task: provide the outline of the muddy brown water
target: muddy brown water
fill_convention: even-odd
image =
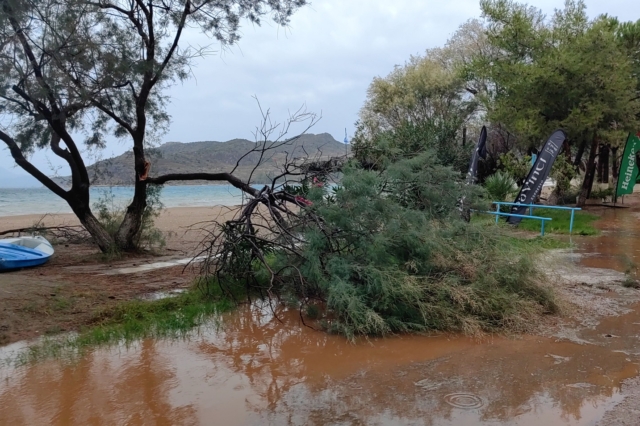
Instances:
[[[632,209],[622,208],[600,208],[596,213],[602,217],[595,223],[601,233],[595,237],[573,237],[573,241],[577,244],[576,252],[583,254],[579,264],[590,267],[614,269],[621,272],[628,272],[637,273],[637,269],[640,265],[640,211],[637,207]]]
[[[341,338],[302,326],[296,313],[277,311],[277,319],[268,307],[255,305],[224,316],[218,325],[205,326],[178,340],[146,340],[132,345],[93,350],[77,361],[48,361],[21,367],[0,367],[0,425],[126,425],[299,425],[316,424],[353,425],[594,425],[606,411],[621,400],[621,381],[639,374],[640,346],[640,304],[627,314],[602,320],[597,327],[577,332],[584,344],[533,336],[516,338],[492,337],[479,340],[458,336],[406,336],[366,340],[352,344]],[[576,239],[584,266],[625,269],[640,256],[640,231],[637,214],[631,211],[608,211],[601,236]]]

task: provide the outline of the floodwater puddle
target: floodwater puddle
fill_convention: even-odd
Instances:
[[[277,319],[268,307],[254,305],[223,317],[223,328],[203,328],[182,340],[147,340],[125,347],[97,349],[76,361],[49,361],[0,371],[0,425],[69,424],[218,424],[222,425],[273,424],[428,424],[432,425],[537,424],[592,425],[620,399],[620,381],[638,374],[638,356],[597,344],[584,345],[533,336],[519,338],[489,337],[481,340],[458,336],[402,336],[349,343],[344,338],[304,327],[295,312],[278,312]],[[594,331],[596,337],[606,334],[609,324],[603,324]],[[640,341],[636,341],[633,353],[640,353]]]
[[[453,335],[405,336],[349,342],[339,336],[331,335],[303,326],[296,312],[279,310],[274,314],[269,307],[255,304],[226,315],[214,325],[198,328],[182,339],[141,341],[131,345],[95,349],[76,360],[51,360],[21,367],[0,367],[0,425],[78,424],[177,425],[301,425],[316,424],[353,425],[592,425],[623,398],[620,387],[623,380],[640,374],[640,305],[631,305],[625,315],[606,317],[576,332],[574,341],[536,336],[471,338]],[[577,253],[590,253],[576,260],[583,266],[626,271],[631,263],[640,261],[640,220],[629,212],[614,210],[603,212],[609,221],[601,236],[574,238],[578,245]]]
[[[636,209],[618,208],[603,208],[596,213],[602,217],[595,224],[602,233],[595,237],[574,237],[573,239],[578,245],[577,253],[583,254],[579,263],[585,267],[611,269],[624,273],[629,272],[635,273],[640,264],[640,213]]]
[[[140,296],[140,300],[153,301],[160,300],[178,296],[187,290],[183,288],[179,288],[167,291],[162,291],[150,293]]]

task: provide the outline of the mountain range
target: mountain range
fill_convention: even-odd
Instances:
[[[168,142],[148,152],[147,156],[151,163],[151,177],[172,173],[208,173],[231,172],[237,162],[242,156],[256,147],[256,143],[245,139],[234,139],[226,142],[208,141],[186,143],[176,142]],[[253,174],[251,183],[265,183],[281,170],[281,166],[290,158],[326,159],[344,155],[351,147],[335,140],[328,132],[322,134],[305,134],[294,141],[283,145],[266,153],[259,168]],[[133,165],[133,153],[129,151],[119,156],[97,162],[88,167],[94,185],[130,185],[134,184]],[[246,182],[260,157],[260,152],[253,152],[241,160],[234,175]],[[68,178],[59,178],[63,183],[68,182]],[[193,181],[189,184],[201,183]],[[172,182],[173,185],[181,182]]]

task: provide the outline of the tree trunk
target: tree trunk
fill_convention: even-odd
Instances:
[[[583,140],[580,144],[574,160],[574,166],[578,167],[579,166],[582,159],[582,157],[586,148],[587,143],[587,139],[583,139]]]
[[[605,147],[600,145],[597,163],[597,182],[599,183],[603,183],[604,179],[603,173],[604,171],[604,167],[603,160]]]
[[[613,179],[614,183],[616,183],[618,178],[619,167],[617,154],[618,148],[619,147],[612,147],[611,149],[612,167],[612,171]]]
[[[135,181],[134,196],[131,203],[128,207],[122,222],[116,234],[115,239],[118,248],[127,251],[137,250],[136,237],[140,232],[142,227],[142,219],[147,203],[147,181],[148,164],[145,158],[141,142],[135,144],[134,150],[135,172]]]
[[[609,183],[609,172],[610,174],[609,165],[609,159],[610,147],[611,146],[607,145],[602,147],[604,148],[601,151],[600,163],[602,164],[603,169],[602,176],[602,180],[600,180],[604,183]]]
[[[597,136],[594,135],[592,142],[584,178],[581,190],[576,205],[578,207],[583,207],[590,194],[594,179],[596,170],[595,158],[596,159],[599,142]]]
[[[103,226],[93,214],[90,210],[81,215],[77,214],[81,223],[89,233],[103,253],[108,253],[114,251],[116,247],[114,240],[111,235],[107,233]]]
[[[137,181],[135,187],[134,198],[128,207],[122,222],[115,237],[118,248],[125,251],[132,251],[137,249],[136,236],[140,233],[142,226],[142,218],[147,205],[146,200],[146,182]]]
[[[564,140],[563,147],[563,151],[567,162],[570,163],[571,163],[571,143],[569,139],[568,138]]]
[[[81,188],[74,188],[70,191],[66,200],[69,205],[84,227],[92,237],[102,252],[106,253],[115,250],[115,242],[111,235],[106,231],[104,227],[93,214],[90,208],[89,201],[89,196],[88,185]]]

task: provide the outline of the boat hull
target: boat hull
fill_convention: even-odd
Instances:
[[[0,272],[32,267],[38,266],[47,262],[53,254],[53,248],[43,237],[26,237],[24,238],[19,238],[0,240]]]

